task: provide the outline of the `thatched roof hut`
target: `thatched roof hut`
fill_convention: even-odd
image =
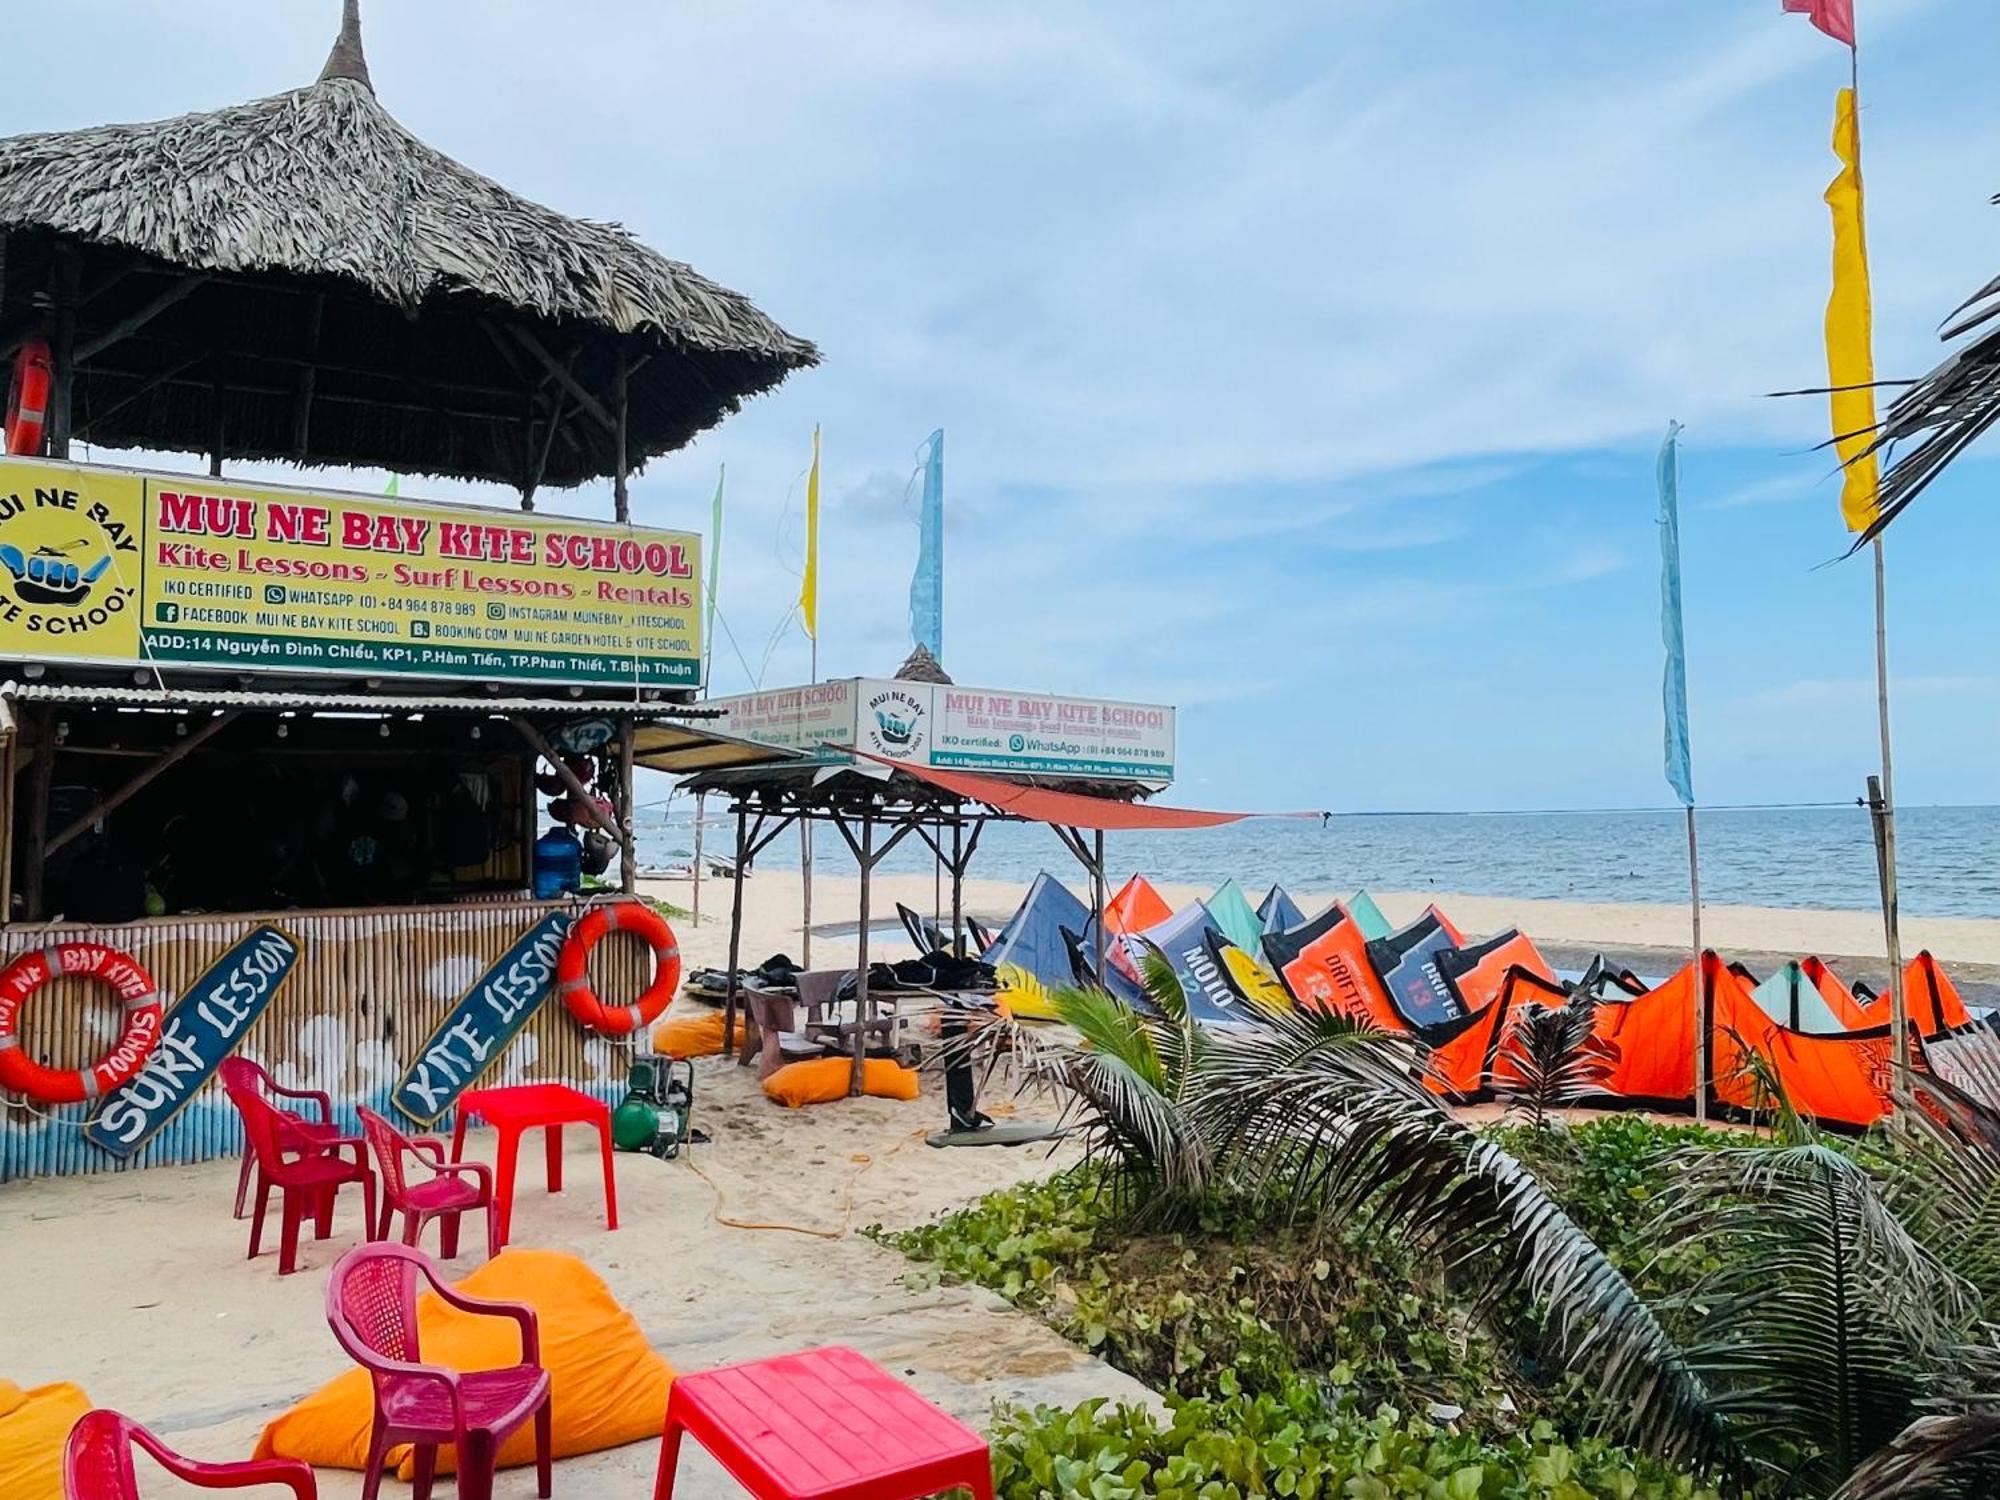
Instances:
[[[570,218],[519,197],[417,140],[376,99],[362,50],[356,0],[345,0],[344,27],[319,79],[310,86],[208,114],[0,140],[0,351],[46,329],[74,380],[67,435],[102,444],[494,480],[523,490],[611,476],[678,447],[819,356],[740,295],[642,246],[620,227]]]

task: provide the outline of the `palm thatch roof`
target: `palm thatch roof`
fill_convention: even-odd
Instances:
[[[1879,450],[1911,440],[1916,444],[1894,458],[1881,478],[1877,521],[1857,541],[1857,546],[1879,534],[1931,484],[1955,458],[2000,420],[2000,309],[2000,278],[1993,279],[1956,309],[1940,331],[1945,342],[1984,330],[1898,396],[1882,419],[1872,450]]]
[[[894,675],[894,680],[911,681],[942,685],[953,685],[953,680],[925,644],[921,643],[916,644]]]
[[[75,436],[98,443],[490,479],[530,489],[606,476],[618,468],[618,397],[627,392],[625,449],[632,467],[679,446],[819,356],[740,295],[645,247],[619,226],[571,218],[524,199],[419,141],[377,101],[361,48],[356,0],[347,0],[343,30],[320,78],[310,86],[206,114],[0,140],[0,344],[14,345],[67,308],[76,320]]]

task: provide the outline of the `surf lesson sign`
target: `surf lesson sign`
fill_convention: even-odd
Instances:
[[[576,916],[568,912],[552,912],[527,931],[460,997],[398,1081],[391,1093],[393,1107],[414,1122],[427,1127],[435,1125],[501,1054],[553,988],[559,954]]]
[[[134,1077],[102,1098],[84,1124],[83,1134],[92,1144],[124,1160],[138,1153],[210,1080],[275,995],[296,964],[302,950],[297,939],[277,927],[262,924],[230,948],[183,993],[164,1018],[158,1044]]]

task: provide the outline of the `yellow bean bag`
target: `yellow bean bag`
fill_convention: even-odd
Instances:
[[[559,1458],[659,1437],[673,1372],[590,1266],[574,1256],[549,1251],[510,1248],[454,1285],[467,1296],[524,1302],[537,1309],[542,1362],[552,1376],[553,1453]],[[357,1366],[336,1378],[270,1423],[260,1437],[255,1456],[296,1458],[315,1466],[360,1470],[365,1464],[374,1404],[368,1373]],[[462,1371],[505,1367],[519,1362],[519,1329],[511,1320],[464,1315],[426,1292],[418,1306],[420,1360]],[[502,1443],[497,1460],[502,1468],[533,1463],[533,1422]],[[414,1471],[413,1449],[400,1445],[388,1454],[406,1481]],[[438,1473],[453,1473],[456,1460],[448,1444],[438,1449]]]
[[[852,1059],[843,1056],[794,1062],[774,1071],[761,1085],[768,1097],[790,1108],[833,1102],[847,1097],[852,1074]],[[864,1060],[862,1092],[870,1096],[907,1101],[920,1097],[920,1075],[888,1058]]]
[[[92,1407],[82,1388],[70,1383],[55,1383],[28,1390],[0,1379],[0,1495],[9,1500],[64,1500],[63,1453],[70,1430]]]
[[[682,1059],[720,1055],[723,1051],[724,1012],[706,1009],[701,1013],[689,1015],[671,1015],[662,1020],[652,1033],[653,1050],[656,1054]],[[756,1044],[759,1031],[740,1009],[736,1019],[735,1040],[737,1047]]]

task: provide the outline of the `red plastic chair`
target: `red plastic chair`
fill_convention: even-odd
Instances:
[[[491,1168],[479,1162],[446,1163],[444,1143],[436,1138],[408,1137],[383,1117],[363,1106],[358,1112],[374,1154],[382,1188],[382,1207],[377,1239],[388,1240],[393,1213],[404,1215],[403,1244],[416,1246],[424,1223],[433,1218],[441,1219],[441,1259],[450,1260],[457,1255],[461,1216],[466,1210],[485,1209],[488,1257],[499,1254],[498,1209],[494,1194]],[[412,1183],[404,1176],[403,1154],[415,1155],[434,1174],[429,1180]]]
[[[376,1400],[361,1500],[376,1500],[384,1459],[390,1447],[408,1442],[416,1447],[412,1500],[429,1500],[438,1444],[450,1442],[456,1450],[459,1500],[490,1500],[499,1445],[532,1416],[535,1422],[538,1495],[546,1500],[552,1489],[552,1420],[550,1375],[540,1365],[538,1324],[534,1310],[525,1304],[469,1298],[442,1281],[433,1263],[415,1248],[375,1243],[350,1250],[334,1266],[326,1290],[326,1318],[342,1348],[370,1373]],[[420,1275],[446,1304],[473,1314],[513,1318],[521,1329],[521,1363],[498,1370],[463,1372],[421,1363],[416,1299]]]
[[[248,1087],[267,1099],[290,1099],[311,1102],[317,1106],[318,1120],[287,1110],[280,1110],[290,1128],[303,1140],[326,1150],[337,1150],[356,1144],[357,1137],[343,1135],[333,1120],[330,1096],[324,1091],[290,1089],[276,1083],[262,1066],[247,1059],[231,1057],[221,1062],[220,1071],[226,1089],[233,1085]],[[234,1217],[239,1220],[245,1217],[247,1196],[256,1155],[246,1132],[246,1137],[236,1194]]]
[[[289,1487],[297,1500],[318,1500],[312,1470],[296,1460],[278,1459],[226,1463],[202,1463],[185,1458],[169,1449],[143,1427],[116,1412],[100,1409],[86,1413],[70,1431],[64,1453],[64,1494],[67,1500],[142,1500],[131,1450],[141,1447],[174,1478],[199,1489],[220,1490],[273,1484]]]
[[[242,1116],[258,1165],[258,1189],[247,1258],[258,1256],[271,1191],[275,1187],[282,1191],[281,1276],[296,1270],[300,1223],[309,1209],[314,1214],[316,1239],[330,1235],[335,1198],[340,1185],[359,1182],[364,1193],[364,1239],[373,1239],[376,1232],[376,1181],[360,1138],[353,1138],[353,1161],[300,1139],[285,1122],[293,1118],[275,1109],[252,1087],[241,1082],[224,1080],[228,1095]]]

